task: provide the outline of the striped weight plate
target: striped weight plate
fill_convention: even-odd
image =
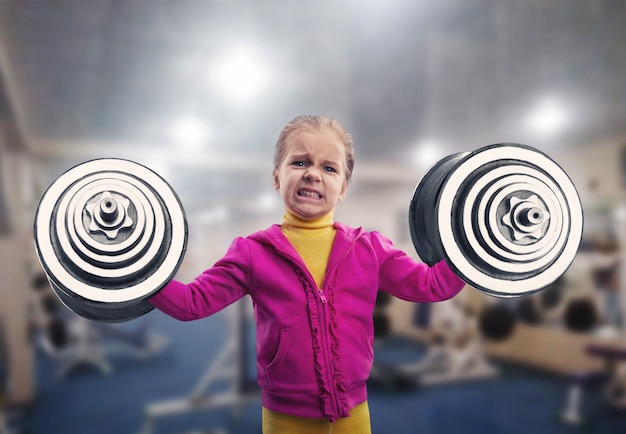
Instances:
[[[417,184],[409,207],[409,226],[412,242],[420,259],[431,266],[444,258],[440,240],[438,233],[436,216],[434,212],[438,203],[440,191],[448,173],[466,153],[460,153],[445,157],[430,167]]]
[[[147,300],[166,285],[178,270],[186,250],[188,234],[186,217],[178,196],[167,182],[153,171],[137,163],[121,159],[98,159],[86,162],[72,168],[57,178],[48,188],[41,199],[36,213],[34,227],[35,248],[41,264],[56,294],[74,312],[86,318],[107,322],[118,322],[133,319],[153,309]]]
[[[536,292],[550,285],[563,275],[575,257],[582,238],[583,214],[579,197],[571,180],[560,166],[545,154],[528,146],[512,143],[490,145],[467,154],[456,162],[442,183],[435,212],[442,252],[453,269],[469,284],[489,294],[502,297],[515,297]]]

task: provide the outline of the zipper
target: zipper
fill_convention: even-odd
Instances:
[[[326,361],[328,380],[332,387],[330,387],[333,407],[336,415],[341,415],[342,413],[338,391],[334,379],[334,372],[332,352],[330,348],[330,334],[327,330],[328,324],[328,309],[324,308],[322,311],[323,324],[324,342],[325,340],[324,350]],[[326,284],[331,273],[346,256],[353,249],[351,248],[346,248],[342,254],[330,265],[327,267],[322,284],[322,288],[318,288],[318,292],[322,303],[326,304],[327,300],[323,289]]]
[[[302,264],[302,269],[305,275],[307,275],[312,283],[313,283],[313,287],[316,288],[319,297],[322,304],[326,304],[328,300],[327,300],[324,289],[324,284],[326,281],[328,275],[327,271],[325,274],[324,279],[322,282],[322,286],[320,288],[317,284],[311,273],[308,269],[305,264]],[[297,262],[301,263],[300,261]]]
[[[329,274],[327,269],[320,289],[306,266],[303,266],[304,275],[308,275],[310,281],[317,290],[318,295],[322,304],[322,308],[319,312],[320,330],[324,344],[322,350],[326,368],[326,378],[329,386],[331,405],[333,408],[336,415],[340,415],[339,401],[337,391],[333,379],[333,367],[331,351],[329,347],[330,343],[330,334],[328,331],[328,318],[327,299],[323,288]]]
[[[322,287],[320,288],[315,281],[311,273],[306,266],[300,256],[295,256],[290,252],[280,248],[279,249],[277,245],[277,250],[282,254],[290,259],[299,265],[303,274],[307,275],[314,286],[317,290],[318,295],[322,303],[325,304],[327,303],[327,299],[324,292],[323,288],[323,284],[325,281],[328,273],[326,272],[322,283]]]
[[[324,345],[323,346],[323,350],[325,359],[327,382],[328,380],[331,403],[334,412],[338,417],[341,413],[340,410],[338,394],[334,379],[333,370],[334,372],[332,353],[330,349],[330,343],[331,337],[328,331],[328,309],[324,307],[320,313],[320,317],[322,320],[322,325],[320,328],[322,329]],[[326,298],[321,290],[320,295],[322,297],[322,303],[325,303]]]
[[[321,288],[318,288],[318,292],[320,299],[323,304],[327,304],[327,299],[325,295],[324,289],[324,285],[325,285],[327,281],[331,271],[345,258],[350,250],[353,250],[351,245],[350,248],[346,248],[342,254],[329,266],[327,266],[323,279]],[[309,274],[310,276],[310,271]],[[317,288],[317,283],[316,286]]]
[[[318,289],[318,293],[320,297],[321,302],[324,304],[328,303],[327,302],[327,298],[326,300],[325,294],[323,290],[324,289]]]
[[[323,284],[325,280],[322,283],[322,287],[320,288],[317,284],[315,280],[310,272],[306,266],[304,265],[301,271],[306,275],[309,277],[309,281],[313,283],[313,287],[317,290],[318,295],[322,304],[326,304],[327,303],[327,299],[323,288]],[[326,279],[326,275],[323,278]]]

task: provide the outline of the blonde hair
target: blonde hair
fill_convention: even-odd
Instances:
[[[302,130],[314,132],[327,130],[336,133],[345,146],[346,161],[345,162],[345,172],[346,182],[350,181],[354,167],[355,156],[352,136],[341,122],[326,115],[302,115],[295,118],[286,125],[281,132],[275,145],[274,162],[274,170],[278,169],[285,156],[288,142],[295,132]]]

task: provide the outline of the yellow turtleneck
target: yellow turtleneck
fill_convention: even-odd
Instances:
[[[284,216],[283,223],[281,227],[283,233],[298,253],[303,260],[317,284],[318,288],[322,287],[324,277],[336,231],[333,225],[333,212],[314,220],[309,221],[301,219],[288,211]]]

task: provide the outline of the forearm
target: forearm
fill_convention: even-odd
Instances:
[[[444,260],[442,260],[431,267],[423,263],[413,263],[407,258],[403,259],[408,263],[400,267],[397,263],[394,271],[388,271],[389,278],[383,280],[381,289],[402,299],[414,302],[434,302],[446,300],[451,298],[458,294],[464,287],[467,284],[457,276]]]
[[[449,299],[455,296],[464,288],[466,284],[449,266],[445,260],[441,260],[432,267],[431,268],[430,285],[433,296],[437,298],[438,301]]]
[[[166,285],[163,289],[149,300],[156,308],[177,319],[187,321],[207,317],[223,309],[248,294],[249,282],[249,255],[239,240],[235,240],[226,255],[213,266],[195,278],[193,282],[186,284],[173,280]]]
[[[156,308],[170,316],[182,321],[189,321],[206,317],[211,315],[221,310],[241,298],[246,294],[242,291],[235,291],[224,288],[207,286],[206,282],[200,283],[203,279],[199,278],[191,284],[186,284],[173,280],[148,301]]]

